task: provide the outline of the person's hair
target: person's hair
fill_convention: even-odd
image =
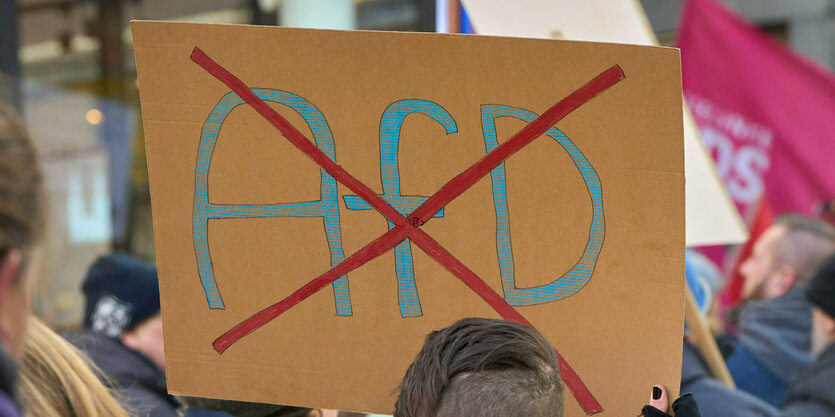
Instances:
[[[444,329],[431,333],[404,377],[395,407],[394,417],[561,417],[563,410],[563,388],[559,373],[559,365],[555,350],[544,337],[534,329],[518,323],[495,319],[465,318]]]
[[[101,373],[84,354],[61,337],[36,318],[32,317],[27,332],[18,388],[18,394],[26,417],[129,417],[127,413],[100,380]]]
[[[784,214],[775,219],[774,225],[784,227],[785,233],[778,241],[774,252],[775,260],[775,265],[789,265],[795,270],[797,284],[804,285],[808,283],[826,258],[835,252],[835,227],[823,221],[797,214]]]
[[[33,245],[38,239],[42,229],[43,215],[42,175],[32,142],[22,122],[9,107],[0,102],[0,260],[11,250],[18,249],[24,251]]]

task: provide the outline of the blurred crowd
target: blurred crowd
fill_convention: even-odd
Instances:
[[[792,214],[780,216],[756,241],[751,254],[739,267],[744,279],[742,302],[729,311],[725,321],[725,331],[717,331],[717,341],[736,388],[720,383],[711,373],[702,354],[693,344],[693,335],[685,332],[681,391],[693,393],[700,405],[703,416],[835,416],[835,263],[835,228],[823,220]],[[721,288],[722,281],[715,276],[719,273],[709,268],[688,268],[687,282],[695,294],[701,293],[700,306],[709,314],[716,314],[719,304],[711,294]],[[698,254],[688,252],[688,265],[700,262]]]

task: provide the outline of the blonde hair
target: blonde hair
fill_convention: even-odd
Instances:
[[[27,417],[128,417],[127,413],[100,380],[97,374],[101,374],[83,353],[70,344],[39,320],[33,317],[30,322],[25,341],[24,354],[18,387],[21,404]]]

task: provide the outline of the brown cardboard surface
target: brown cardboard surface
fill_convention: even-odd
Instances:
[[[362,204],[344,184],[337,185],[336,210],[329,210],[332,234],[324,217],[211,218],[201,227],[201,190],[207,190],[210,209],[264,214],[265,206],[319,201],[330,177],[248,104],[237,106],[224,118],[218,116],[230,88],[189,58],[196,48],[262,95],[278,99],[277,89],[301,97],[322,114],[333,137],[335,162],[376,193],[384,193],[381,154],[390,149],[393,136],[380,133],[394,127],[390,105],[405,99],[446,123],[446,128],[425,114],[406,115],[399,133],[398,163],[401,195],[428,197],[487,154],[483,118],[484,105],[511,106],[539,115],[617,64],[626,77],[568,114],[555,125],[584,157],[600,181],[599,193],[568,144],[543,135],[511,156],[504,163],[511,255],[497,239],[502,217],[494,195],[500,180],[487,174],[419,227],[499,294],[504,294],[500,260],[512,256],[516,288],[525,289],[555,282],[543,295],[556,299],[571,278],[562,275],[588,264],[593,274],[556,301],[534,297],[526,300],[547,302],[513,307],[550,340],[609,416],[634,415],[646,401],[652,384],[678,387],[683,313],[684,241],[684,162],[679,54],[675,49],[609,44],[454,35],[327,31],[261,27],[134,22],[133,28],[148,159],[165,336],[169,391],[178,394],[382,413],[391,413],[400,380],[428,333],[467,316],[500,317],[483,299],[414,243],[410,243],[420,315],[416,316],[415,302],[397,295],[410,292],[405,273],[399,290],[394,250],[387,252],[347,273],[351,316],[339,316],[333,285],[322,289],[218,353],[212,345],[223,334],[334,267],[332,239],[339,233],[345,258],[389,231],[386,219],[375,210],[354,210]],[[314,129],[323,138],[323,123],[310,123],[284,104],[270,106],[312,141]],[[528,123],[504,116],[495,120],[495,138],[502,144]],[[205,291],[197,261],[209,260],[224,309],[213,291]],[[566,390],[566,416],[585,414]],[[596,243],[600,250],[594,262],[580,260]],[[211,157],[205,188],[197,175]],[[215,149],[205,147],[213,127],[218,128]],[[206,229],[208,246],[195,235]]]

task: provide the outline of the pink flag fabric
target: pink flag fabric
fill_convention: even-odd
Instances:
[[[699,127],[703,141],[715,160],[718,171],[743,216],[751,219],[763,193],[773,213],[797,212],[812,215],[816,203],[835,197],[835,76],[827,70],[793,52],[767,34],[745,21],[726,6],[713,0],[687,0],[684,5],[677,45],[681,48],[684,95]]]

